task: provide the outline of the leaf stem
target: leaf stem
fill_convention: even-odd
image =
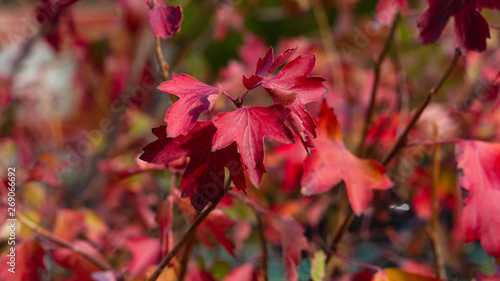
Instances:
[[[456,65],[461,55],[460,49],[459,51],[458,47],[455,51],[454,57],[443,74],[435,87],[431,88],[426,98],[422,103],[417,109],[413,116],[401,135],[400,134],[398,138],[390,151],[382,161],[381,163],[385,166],[389,163],[396,154],[404,147],[404,143],[406,142],[406,138],[410,131],[414,126],[419,119],[422,113],[435,95],[436,95],[444,83],[450,75],[452,71]]]
[[[198,215],[196,219],[180,238],[171,250],[163,259],[157,267],[148,281],[156,281],[163,270],[169,263],[175,255],[180,249],[190,238],[191,234],[195,232],[197,227],[202,223],[204,219],[206,219],[211,212],[216,209],[217,205],[219,201],[207,207],[205,211]],[[231,182],[231,179],[228,179],[225,186],[225,192],[226,194]]]
[[[390,29],[389,34],[386,39],[382,50],[377,59],[374,60],[374,78],[370,96],[370,100],[367,112],[365,118],[361,137],[359,143],[357,147],[357,153],[360,157],[364,157],[366,153],[366,137],[369,129],[372,123],[372,119],[374,114],[375,108],[376,98],[378,86],[379,86],[381,70],[381,65],[387,55],[394,38],[395,33],[397,26],[400,21],[401,17],[399,11],[394,17]]]
[[[335,256],[336,256],[347,262],[361,267],[375,271],[382,271],[383,269],[377,266],[372,265],[357,261],[346,256],[336,253],[335,252]]]
[[[19,220],[25,225],[34,231],[39,235],[57,244],[62,247],[67,248],[80,255],[91,262],[98,267],[105,271],[111,271],[112,269],[111,267],[86,252],[81,248],[76,245],[69,242],[63,240],[55,236],[51,233],[30,220],[22,214],[19,216]]]
[[[443,140],[427,141],[411,143],[405,145],[404,148],[408,148],[422,146],[428,146],[446,144],[457,144],[455,143],[465,140],[463,139],[447,139]]]

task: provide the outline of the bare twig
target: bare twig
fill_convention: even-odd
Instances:
[[[30,220],[23,215],[19,215],[19,220],[25,225],[36,232],[39,235],[57,244],[62,247],[67,248],[82,256],[100,268],[105,271],[111,271],[112,269],[111,267],[94,257],[76,245],[69,242],[63,240],[55,236],[51,233]]]
[[[187,272],[188,265],[191,254],[194,247],[195,238],[196,236],[196,232],[192,232],[194,233],[191,233],[184,250],[184,253],[181,260],[181,266],[180,268],[178,280],[182,281],[185,279]]]
[[[404,146],[405,141],[407,136],[410,131],[414,126],[427,106],[431,101],[432,99],[440,89],[451,73],[458,61],[461,55],[460,49],[459,51],[458,47],[455,51],[454,57],[441,77],[436,86],[431,89],[428,94],[426,98],[418,108],[412,117],[410,121],[406,127],[401,135],[400,135],[390,151],[387,155],[382,161],[382,165],[386,166],[392,159]]]
[[[367,134],[370,127],[374,112],[375,108],[377,90],[380,81],[380,77],[381,65],[387,55],[394,37],[396,29],[401,17],[399,13],[397,13],[394,18],[391,25],[390,29],[389,34],[386,39],[382,50],[378,57],[374,62],[374,78],[370,96],[370,100],[368,110],[365,117],[361,138],[358,145],[357,150],[357,154],[362,157],[364,157],[366,152],[366,147],[365,143]]]
[[[435,144],[434,148],[433,171],[433,186],[431,196],[431,233],[430,237],[432,242],[435,260],[435,265],[438,279],[446,279],[446,275],[445,271],[443,258],[442,253],[442,249],[439,242],[439,213],[438,190],[440,170],[440,146]],[[435,123],[436,136],[436,140],[438,137],[438,129]]]
[[[186,231],[176,243],[170,251],[163,259],[155,270],[151,277],[150,276],[149,281],[155,281],[159,276],[163,270],[170,262],[175,255],[180,249],[189,239],[192,233],[194,233],[199,225],[204,221],[212,211],[216,209],[217,205],[220,200],[218,202],[207,207],[205,211],[201,213]],[[225,190],[226,194],[231,182],[229,178],[226,183]]]
[[[262,219],[262,215],[257,209],[253,208],[254,211],[256,216],[257,222],[258,231],[260,240],[262,255],[261,262],[261,267],[262,275],[265,281],[269,280],[268,279],[268,254],[266,240],[264,234],[264,225]]]
[[[321,0],[312,0],[313,11],[318,25],[322,42],[323,47],[327,55],[328,62],[330,66],[332,75],[332,83],[336,83],[341,89],[345,91],[344,79],[343,74],[343,69],[341,63],[331,30],[326,12]],[[335,70],[338,70],[339,80],[335,79]]]

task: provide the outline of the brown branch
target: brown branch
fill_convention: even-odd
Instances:
[[[169,79],[169,66],[167,62],[164,59],[161,47],[161,40],[160,36],[156,36],[156,41],[155,50],[158,62],[160,66],[160,70],[161,69],[164,81],[168,81]]]
[[[454,57],[443,74],[435,87],[431,88],[426,98],[418,108],[412,117],[410,121],[406,127],[401,135],[400,135],[390,151],[381,163],[385,166],[389,163],[396,154],[403,148],[406,141],[406,137],[410,131],[414,126],[427,106],[431,101],[433,97],[437,94],[440,89],[449,76],[456,65],[461,55],[460,49],[459,51],[458,47],[455,51]]]
[[[355,215],[352,209],[352,208],[349,207],[347,213],[339,227],[337,229],[332,239],[329,244],[329,247],[327,248],[325,264],[328,264],[329,261],[332,256],[332,254],[336,254],[337,252],[338,246],[340,242],[347,230]]]
[[[76,245],[69,242],[63,240],[53,235],[53,234],[31,221],[23,215],[20,215],[19,220],[21,222],[28,227],[34,231],[39,235],[53,242],[62,247],[67,248],[78,254],[79,254],[100,268],[105,271],[111,271],[112,269],[111,267],[94,257]]]
[[[389,34],[386,39],[382,50],[378,58],[374,62],[374,78],[370,96],[370,100],[368,110],[365,117],[361,138],[357,147],[357,154],[362,157],[364,157],[366,153],[366,147],[365,143],[367,134],[371,124],[375,109],[376,97],[378,86],[379,86],[381,65],[387,55],[394,37],[396,29],[401,17],[398,12],[394,17],[390,29]]]
[[[181,260],[181,266],[180,268],[178,280],[182,281],[185,279],[187,272],[188,264],[194,245],[196,234],[196,232],[192,232],[194,233],[191,233],[184,250],[184,254]]]
[[[201,213],[181,237],[167,255],[163,259],[155,270],[151,277],[150,276],[149,281],[156,281],[163,270],[170,262],[175,255],[180,249],[190,238],[191,234],[195,232],[197,227],[202,223],[204,219],[206,219],[211,212],[216,209],[217,205],[220,200],[215,203],[207,207],[205,211]],[[226,194],[231,182],[229,178],[225,186],[225,192]]]

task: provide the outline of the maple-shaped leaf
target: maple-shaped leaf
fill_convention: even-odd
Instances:
[[[270,47],[263,58],[259,58],[257,64],[255,74],[249,77],[243,76],[243,83],[246,89],[252,89],[258,86],[260,82],[280,66],[284,63],[293,55],[297,48],[290,49],[286,50],[283,54],[279,55],[274,61],[273,47]]]
[[[264,136],[268,136],[277,141],[284,143],[293,143],[293,135],[284,122],[290,111],[281,105],[275,105],[268,107],[242,107],[235,111],[226,113],[219,114],[218,118],[213,122],[217,130],[213,139],[213,150],[222,149],[231,145],[235,140],[238,145],[242,157],[242,161],[246,168],[250,179],[253,184],[258,187],[262,178],[262,174],[266,172],[264,164]]]
[[[161,5],[155,4],[150,10],[150,23],[153,28],[154,36],[159,36],[165,39],[171,38],[173,35],[177,34],[180,30],[180,25],[183,17],[182,8],[179,6],[167,6],[165,7]]]
[[[454,16],[455,28],[455,33],[459,44],[467,50],[482,52],[486,49],[486,39],[490,37],[489,26],[485,19],[478,11],[482,8],[486,8],[500,10],[500,1],[494,0],[463,0],[459,1],[451,0],[433,0],[429,2],[429,8],[419,17],[418,22],[420,30],[420,41],[423,45],[435,42],[439,37],[446,25],[450,17]]]
[[[6,247],[7,251],[3,252],[0,261],[0,280],[21,281],[26,280],[35,281],[39,281],[43,280],[40,271],[46,272],[46,268],[43,261],[45,253],[45,251],[35,239],[26,239],[18,244],[16,240],[15,252],[10,251],[11,246]]]
[[[408,272],[400,269],[394,268],[387,268],[377,272],[373,277],[371,281],[403,281],[401,280],[408,281],[441,281],[441,279],[436,278],[417,274]]]
[[[315,141],[315,147],[313,150],[313,157],[307,157],[304,163],[304,172],[302,180],[302,194],[309,195],[324,192],[330,189],[342,181],[344,181],[351,206],[354,212],[358,215],[368,206],[373,196],[372,189],[387,189],[392,186],[392,182],[385,173],[385,168],[378,162],[374,160],[367,160],[359,159],[346,149],[343,143],[338,122],[333,111],[323,102],[321,106],[320,115],[317,121],[318,127],[318,136]]]
[[[265,79],[262,83],[262,85],[270,95],[275,103],[288,105],[295,101],[298,97],[302,104],[320,100],[325,92],[327,91],[322,83],[326,80],[322,77],[316,76],[308,76],[313,69],[316,61],[315,55],[310,55],[308,56],[299,56],[285,65],[273,78]]]
[[[180,100],[174,103],[167,112],[165,119],[167,125],[167,135],[170,137],[176,137],[180,135],[185,135],[192,129],[201,113],[211,109],[220,95],[222,91],[221,87],[213,87],[203,83],[188,75],[184,74],[172,74],[172,80],[161,83],[158,88],[161,91],[179,96]]]
[[[482,246],[488,254],[500,257],[500,241],[499,237],[500,229],[500,205],[497,203],[500,202],[500,143],[490,143],[479,141],[461,141],[456,145],[457,167],[461,170],[459,182],[460,186],[469,192],[469,196],[465,200],[465,206],[463,210],[461,224],[467,241],[471,242],[479,238]]]
[[[323,77],[313,76],[308,76],[314,68],[316,59],[314,55],[304,57],[299,56],[284,66],[276,76],[265,80],[261,83],[275,103],[284,105],[292,111],[287,119],[288,124],[306,147],[313,147],[312,139],[316,137],[314,120],[306,109],[305,104],[312,102],[321,100],[323,96],[327,91],[323,84],[325,80]]]
[[[239,190],[245,191],[246,187],[244,174],[239,154],[235,143],[230,143],[221,150],[212,151],[212,140],[217,130],[211,121],[199,121],[187,135],[181,135],[175,138],[167,137],[166,133],[167,129],[163,126],[153,129],[153,132],[159,139],[144,147],[144,153],[139,157],[144,161],[157,164],[166,164],[172,161],[182,158],[189,157],[190,161],[184,173],[180,184],[181,194],[182,198],[189,197],[193,206],[198,212],[202,211],[209,201],[215,203],[219,201],[224,194],[225,166],[229,171],[232,181]]]

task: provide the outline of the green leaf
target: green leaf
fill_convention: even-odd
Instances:
[[[323,280],[325,273],[325,268],[326,256],[324,252],[320,251],[316,253],[315,254],[312,261],[311,272],[311,279],[314,281],[319,281]]]

